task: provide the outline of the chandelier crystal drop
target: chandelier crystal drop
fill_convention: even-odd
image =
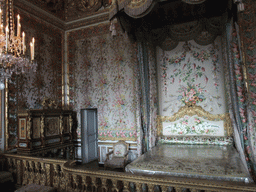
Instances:
[[[36,73],[37,64],[34,60],[35,39],[33,37],[30,43],[30,58],[26,56],[25,32],[21,32],[21,28],[20,17],[21,16],[17,15],[16,26],[15,28],[14,18],[13,5],[13,0],[0,0],[0,90],[4,89],[5,80],[11,77],[13,73],[19,74],[23,73],[27,73],[31,71]]]

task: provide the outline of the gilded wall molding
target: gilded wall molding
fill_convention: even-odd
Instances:
[[[9,125],[8,121],[9,123],[8,116],[8,96],[9,92],[8,87],[8,80],[5,81],[5,87],[4,104],[5,108],[4,106],[5,110],[4,111],[5,115],[4,113],[5,123],[5,134],[4,132],[5,136],[5,150],[8,150],[9,134],[8,125]]]
[[[232,136],[233,132],[233,127],[232,129],[231,121],[229,113],[219,114],[212,114],[204,110],[201,106],[193,105],[185,105],[179,109],[177,113],[170,117],[168,116],[162,116],[158,115],[157,120],[157,135],[160,137],[164,136],[163,135],[163,127],[162,123],[165,122],[173,122],[185,116],[186,115],[191,116],[196,115],[200,117],[204,118],[211,121],[220,121],[220,120],[224,121],[224,130],[226,131],[226,135],[228,136]]]

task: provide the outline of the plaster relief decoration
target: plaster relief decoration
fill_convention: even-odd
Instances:
[[[221,40],[218,36],[213,44],[205,46],[198,45],[195,41],[181,42],[173,51],[164,51],[159,48],[158,51],[158,63],[160,63],[158,72],[159,90],[159,97],[160,115],[167,116],[171,116],[178,111],[179,108],[187,104],[195,104],[202,107],[205,110],[213,114],[224,114],[226,111],[224,87],[220,82],[223,82],[223,71],[221,63],[222,59],[221,50]]]
[[[85,16],[92,15],[96,13],[99,13],[106,12],[112,1],[110,0],[68,0],[70,1],[66,1],[65,12],[65,16],[67,20],[72,20],[85,17]]]

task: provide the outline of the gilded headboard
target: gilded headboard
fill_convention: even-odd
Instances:
[[[162,140],[168,141],[172,143],[198,143],[198,144],[202,143],[206,144],[209,143],[219,144],[219,140],[222,143],[231,142],[232,140],[233,129],[231,125],[231,121],[229,113],[221,114],[212,114],[206,111],[200,106],[192,104],[188,104],[180,108],[179,111],[172,116],[158,116],[157,121],[157,134],[159,139]]]

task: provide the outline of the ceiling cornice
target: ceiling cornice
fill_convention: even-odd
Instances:
[[[38,18],[43,21],[53,25],[54,26],[63,30],[65,30],[65,22],[57,17],[43,10],[31,3],[24,0],[15,0],[14,3],[14,8],[18,8],[17,9],[26,13],[37,18]]]
[[[98,12],[99,13],[95,12],[90,15],[87,15],[86,17],[70,21],[65,21],[48,12],[29,2],[25,0],[15,0],[14,3],[14,8],[15,8],[20,11],[30,15],[38,19],[64,31],[68,30],[70,31],[74,29],[74,30],[78,28],[85,27],[96,23],[100,23],[106,21],[108,21],[109,15],[109,9],[107,8]]]

